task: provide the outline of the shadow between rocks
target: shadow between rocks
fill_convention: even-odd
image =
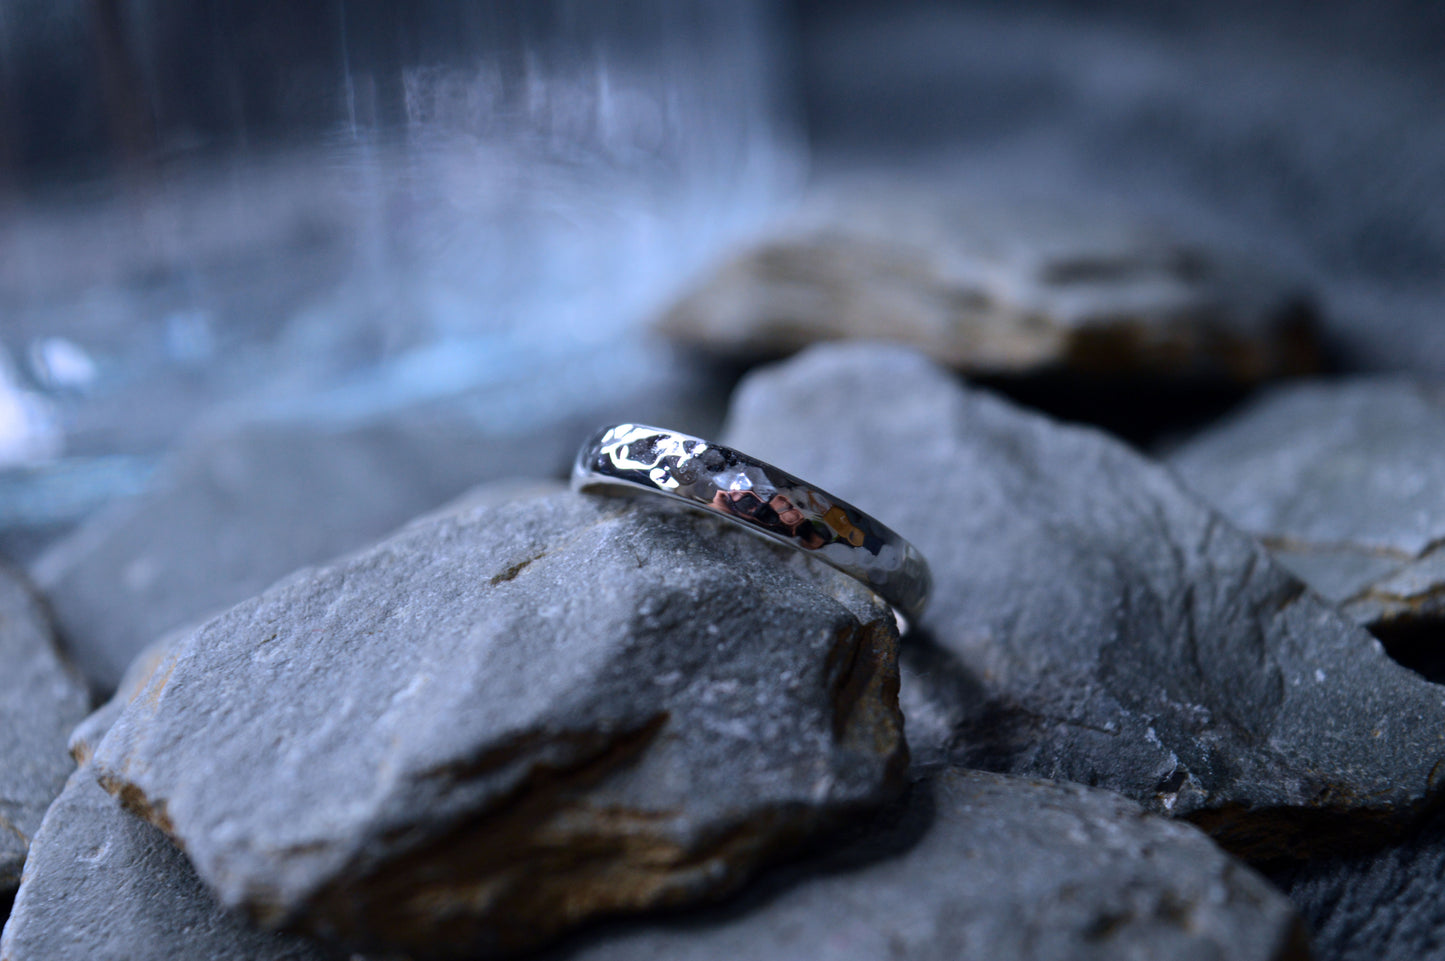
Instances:
[[[1370,626],[1370,630],[1382,644],[1389,656],[1402,666],[1411,670],[1432,683],[1445,684],[1445,622],[1433,617],[1400,617],[1387,623]]]
[[[1066,422],[1094,426],[1109,432],[1143,451],[1187,435],[1219,419],[1249,399],[1261,385],[1244,384],[1220,378],[1111,373],[1060,369],[1024,374],[970,374],[954,371],[957,378],[1004,395],[1017,403]],[[748,358],[718,357],[695,349],[679,348],[690,361],[731,392],[753,368],[786,360],[789,354],[781,353]]]
[[[1140,375],[1113,376],[1073,371],[1055,371],[1023,376],[989,376],[968,378],[971,383],[1002,394],[1020,405],[1042,412],[1060,421],[1098,427],[1145,451],[1191,433],[1219,419],[1248,399],[1256,388],[1216,379],[1181,379]]]
[[[902,679],[900,697],[913,765],[916,770],[954,764],[966,767],[987,768],[989,757],[999,757],[1007,752],[1008,736],[1003,733],[1005,726],[987,726],[986,731],[999,734],[999,739],[971,739],[967,745],[961,744],[960,729],[966,720],[977,712],[975,705],[985,705],[990,697],[986,688],[958,658],[939,643],[930,629],[914,627],[902,640],[899,657]]]
[[[917,776],[902,797],[870,816],[850,822],[796,853],[794,859],[779,863],[750,881],[741,892],[712,905],[631,919],[607,921],[582,927],[537,957],[546,961],[566,961],[596,942],[599,936],[624,935],[637,930],[663,928],[681,932],[698,931],[732,922],[761,909],[798,886],[820,878],[853,872],[906,854],[925,838],[936,817],[933,779]]]

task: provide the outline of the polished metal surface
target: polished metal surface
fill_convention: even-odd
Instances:
[[[846,502],[783,471],[737,451],[668,429],[623,423],[600,430],[580,450],[572,473],[573,490],[609,489],[657,493],[694,508],[709,511],[812,556],[863,582],[912,621],[926,604],[932,583],[927,563],[912,545],[880,522]]]

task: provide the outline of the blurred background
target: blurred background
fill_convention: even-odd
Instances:
[[[323,0],[303,4],[266,0],[0,0],[0,552],[54,582],[67,563],[43,555],[104,509],[110,516],[84,543],[116,529],[137,497],[204,481],[242,516],[257,475],[288,477],[275,498],[306,504],[305,483],[422,487],[371,513],[336,493],[337,535],[287,554],[286,563],[312,561],[491,476],[557,474],[580,435],[600,419],[657,417],[702,431],[716,424],[734,369],[653,336],[653,320],[717,264],[766,234],[820,186],[856,178],[1046,205],[1082,202],[1149,218],[1175,235],[1271,268],[1308,296],[1321,359],[1297,367],[1445,373],[1445,7],[1434,3],[1032,2],[1014,4],[829,0],[478,0]]]

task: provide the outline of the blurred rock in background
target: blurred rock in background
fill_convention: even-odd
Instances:
[[[804,204],[759,240],[705,276],[657,319],[658,332],[695,352],[742,366],[786,355],[818,341],[884,338],[918,347],[945,364],[1069,420],[1097,422],[1133,440],[1148,441],[1155,431],[1179,429],[1227,404],[1265,380],[1316,372],[1325,364],[1318,316],[1300,280],[1156,222],[1144,211],[1074,196],[1042,201],[1037,192],[969,184],[948,161],[933,169],[914,169],[903,184],[882,165],[867,175],[839,176],[816,185]]]
[[[0,550],[26,561],[107,501],[146,489],[160,457],[218,410],[291,409],[299,421],[338,391],[382,416],[421,403],[478,411],[477,391],[493,399],[482,420],[592,414],[586,385],[631,378],[642,320],[733,238],[759,224],[798,181],[803,155],[779,50],[780,11],[762,2],[633,0],[600,8],[503,2],[462,9],[448,3],[386,4],[349,0],[321,9],[212,0],[183,10],[121,0],[69,0],[45,5],[7,1],[0,11],[0,417]]]
[[[663,315],[661,330],[682,343],[744,361],[777,358],[819,341],[880,337],[907,343],[970,375],[1017,375],[1063,370],[1122,380],[1142,376],[1246,383],[1314,371],[1320,364],[1310,313],[1288,282],[1260,271],[1256,265],[1234,264],[1108,209],[1089,211],[1085,204],[1013,202],[996,194],[970,196],[944,168],[933,182],[915,182],[904,188],[883,181],[830,184],[779,233],[728,264]]]
[[[320,563],[370,542],[486,480],[561,477],[569,470],[579,439],[608,420],[653,420],[708,435],[720,421],[726,384],[707,370],[657,345],[617,343],[603,366],[588,358],[524,357],[511,369],[503,356],[469,357],[453,346],[451,356],[492,372],[493,382],[473,390],[420,391],[365,381],[286,402],[254,403],[200,425],[163,461],[150,490],[107,506],[46,550],[32,565],[72,656],[97,692],[109,693],[133,658],[162,634],[242,601],[298,567]]]
[[[1171,228],[1256,257],[1307,284],[1319,301],[1339,364],[1349,368],[1398,369],[1445,375],[1445,214],[1438,185],[1445,176],[1445,141],[1436,95],[1445,79],[1445,11],[1420,0],[1250,3],[1124,0],[1102,4],[1056,0],[1008,5],[920,0],[899,2],[801,0],[803,81],[815,168],[819,173],[885,167],[893,179],[907,184],[917,162],[933,167],[943,158],[958,181],[972,190],[1121,203],[1148,211]]]

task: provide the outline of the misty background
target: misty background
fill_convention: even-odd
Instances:
[[[1335,368],[1445,373],[1445,58],[1445,10],[1430,3],[986,3],[730,0],[492,3],[239,0],[0,0],[0,528],[53,531],[148,483],[159,457],[208,419],[354,422],[398,407],[461,398],[496,430],[522,432],[589,408],[624,381],[665,391],[671,359],[643,334],[649,319],[710,264],[764,228],[816,183],[856,173],[1038,199],[1082,197],[1145,211],[1180,234],[1253,254],[1301,280],[1320,307]]]

